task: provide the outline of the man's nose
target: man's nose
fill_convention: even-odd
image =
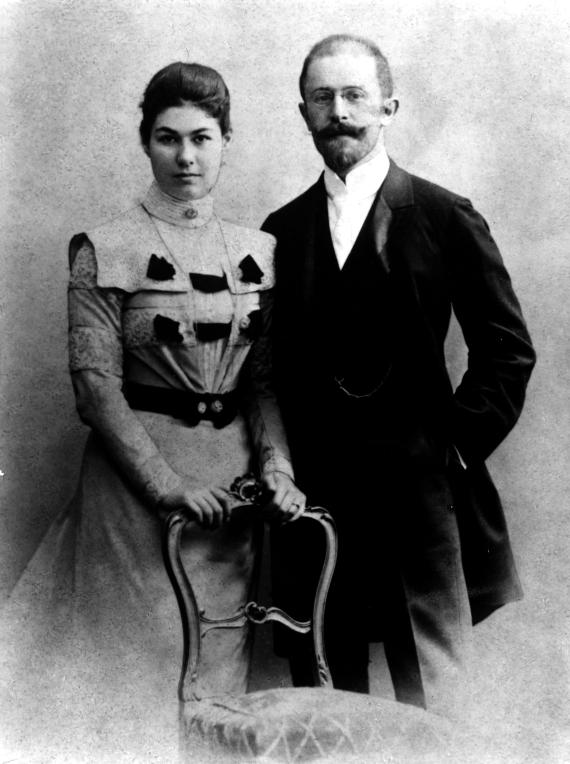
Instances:
[[[177,160],[179,164],[184,165],[189,165],[193,163],[195,159],[195,154],[194,147],[191,141],[186,140],[182,140],[178,147]]]
[[[337,94],[334,98],[331,103],[331,117],[336,120],[340,121],[348,119],[348,114],[346,101],[341,94]]]

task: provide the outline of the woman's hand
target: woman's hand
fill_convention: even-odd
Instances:
[[[176,510],[181,510],[186,513],[189,518],[195,521],[205,528],[215,529],[227,522],[231,515],[231,507],[234,503],[226,490],[217,486],[208,486],[198,489],[192,489],[182,480],[179,486],[167,494],[159,503],[159,513],[163,516],[167,515]]]
[[[304,512],[306,504],[306,497],[297,487],[291,477],[284,473],[275,471],[267,473],[263,478],[263,482],[270,495],[264,511],[270,515],[272,519],[286,523],[297,520]]]

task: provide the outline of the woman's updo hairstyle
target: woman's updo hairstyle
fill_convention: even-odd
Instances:
[[[158,115],[169,107],[180,106],[185,102],[190,102],[218,121],[223,136],[230,132],[230,95],[226,85],[220,74],[212,68],[196,63],[175,62],[163,68],[152,77],[145,90],[143,99],[139,105],[142,110],[143,116],[139,129],[142,145],[148,146],[153,125]]]

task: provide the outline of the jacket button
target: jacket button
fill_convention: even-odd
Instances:
[[[206,412],[207,408],[207,406],[205,402],[204,401],[200,401],[197,406],[198,413],[202,415]]]
[[[239,328],[242,330],[248,329],[251,323],[251,319],[247,316],[243,317],[239,320]]]
[[[222,401],[218,400],[216,400],[212,402],[211,407],[212,411],[217,414],[221,413],[224,407]]]
[[[455,506],[452,504],[448,504],[448,511],[452,513],[455,512]]]

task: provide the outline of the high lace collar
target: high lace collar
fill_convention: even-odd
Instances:
[[[201,227],[209,222],[213,215],[213,199],[211,195],[195,200],[184,201],[176,199],[162,191],[154,180],[141,204],[145,210],[155,217],[166,222],[179,226],[189,228]]]

